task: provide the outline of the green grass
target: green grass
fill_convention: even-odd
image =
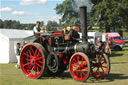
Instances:
[[[123,32],[123,37],[127,37],[128,39],[128,32]]]
[[[111,71],[109,75],[104,79],[99,79],[97,80],[92,77],[91,77],[85,82],[83,82],[85,83],[76,81],[72,78],[71,77],[69,71],[67,71],[60,76],[54,77],[43,77],[40,79],[29,79],[25,77],[20,69],[16,69],[15,67],[15,63],[5,64],[0,64],[0,85],[124,85],[128,84],[128,46],[126,47],[121,51],[113,51],[111,57],[110,56],[111,64]]]

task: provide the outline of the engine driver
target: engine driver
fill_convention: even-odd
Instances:
[[[40,21],[37,21],[36,24],[36,26],[34,26],[33,31],[34,35],[36,38],[37,39],[33,41],[39,43],[40,43],[40,34],[44,32],[41,32],[40,25]]]
[[[77,41],[78,41],[80,37],[78,33],[74,28],[73,30],[73,26],[68,26],[70,27],[65,27],[64,30],[65,35],[66,34],[70,34],[71,35],[71,39]]]

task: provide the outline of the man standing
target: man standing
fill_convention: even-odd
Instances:
[[[44,32],[39,32],[41,31],[40,26],[40,21],[37,21],[36,23],[36,27],[35,25],[33,29],[34,36],[36,37],[36,41],[35,39],[34,42],[40,43],[40,34]]]
[[[21,44],[19,43],[17,43],[16,48],[16,55],[17,61],[16,68],[18,68],[19,70],[20,66],[20,56],[21,48]]]

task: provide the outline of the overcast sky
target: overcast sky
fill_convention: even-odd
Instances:
[[[22,23],[34,23],[39,20],[40,21],[44,21],[46,25],[46,22],[49,20],[54,20],[58,22],[58,21],[60,17],[61,16],[57,15],[55,10],[54,9],[56,6],[56,4],[59,4],[63,2],[63,0],[0,0],[0,19],[5,20],[11,20],[9,19],[20,21]]]

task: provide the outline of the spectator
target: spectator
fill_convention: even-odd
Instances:
[[[20,68],[20,56],[21,48],[21,44],[19,43],[17,43],[16,48],[16,55],[17,61],[16,68]]]
[[[111,55],[111,50],[109,45],[108,42],[105,42],[105,52],[108,56]]]
[[[97,51],[99,51],[99,50],[104,52],[104,44],[101,39],[101,37],[98,37],[96,43],[96,45],[95,46]]]

